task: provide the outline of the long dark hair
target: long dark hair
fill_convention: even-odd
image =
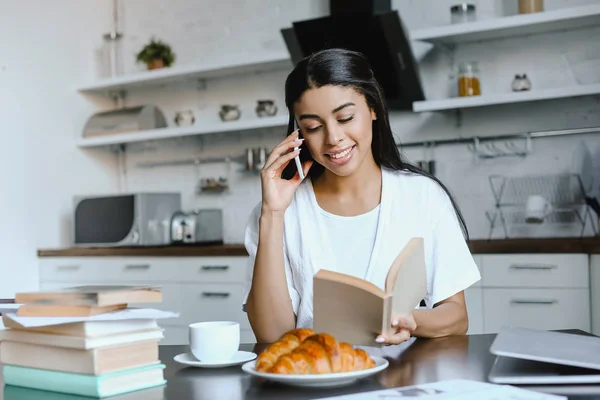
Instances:
[[[448,195],[458,217],[465,239],[469,239],[467,226],[454,198],[442,182],[434,176],[404,160],[398,149],[389,121],[388,110],[382,88],[376,80],[366,57],[360,53],[343,49],[327,49],[313,54],[300,61],[286,79],[285,90],[285,101],[289,112],[288,135],[295,131],[295,120],[293,106],[307,89],[329,85],[337,85],[352,88],[364,96],[369,107],[375,112],[377,119],[373,121],[372,128],[373,135],[372,142],[372,151],[375,162],[381,167],[393,170],[409,171],[415,174],[425,176],[435,181]],[[314,161],[308,175],[313,180],[323,173],[324,167]],[[285,169],[282,176],[288,180],[296,174],[296,168],[292,161]],[[314,160],[303,143],[304,151],[299,152],[301,161]]]

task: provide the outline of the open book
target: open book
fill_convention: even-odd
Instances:
[[[391,328],[392,317],[410,314],[425,297],[427,289],[427,278],[423,238],[412,238],[403,248],[390,267],[385,282],[385,290],[370,282],[353,276],[322,269],[313,277],[313,327],[315,331],[329,333],[340,341],[359,346],[382,346],[374,341],[380,333],[391,334],[395,330]]]

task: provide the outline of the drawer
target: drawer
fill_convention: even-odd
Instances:
[[[496,333],[504,326],[522,327],[546,330],[565,329],[579,329],[590,332],[590,294],[588,289],[503,289],[485,288],[483,292],[484,316],[484,328],[486,333]]]
[[[206,257],[182,258],[177,262],[180,269],[180,276],[183,282],[239,283],[244,283],[246,278],[248,258],[250,257],[242,256],[236,257]]]
[[[480,334],[484,332],[484,327],[483,296],[483,289],[478,287],[472,287],[464,290],[469,322],[469,328],[467,334]]]
[[[503,255],[482,255],[483,267],[483,287],[520,287],[543,288],[589,288],[589,275],[588,256],[584,254],[507,254]]]
[[[70,257],[66,258],[49,258],[40,260],[40,282],[95,282],[99,284],[107,282],[130,283],[149,283],[166,281],[177,282],[181,280],[179,276],[180,270],[177,262],[169,262],[165,260],[157,263],[157,258],[147,257]]]
[[[181,315],[182,323],[189,324],[196,322],[225,320],[238,321],[241,329],[250,329],[250,325],[246,313],[242,311],[243,293],[243,285],[239,284],[187,284],[182,287],[183,308],[181,310]]]

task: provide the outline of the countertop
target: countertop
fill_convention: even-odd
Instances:
[[[154,257],[167,256],[248,256],[244,244],[226,244],[224,245],[212,245],[208,246],[198,245],[157,246],[143,247],[97,247],[93,248],[83,247],[76,247],[57,249],[38,249],[38,257],[71,257],[94,256],[150,256]],[[585,237],[587,238],[538,238],[479,240],[473,240],[468,243],[473,254],[494,254],[543,253],[571,253],[600,254],[600,238]]]
[[[158,388],[150,389],[111,398],[111,400],[194,399],[271,400],[307,400],[375,390],[387,389],[453,379],[466,379],[486,382],[494,358],[488,350],[496,335],[485,335],[453,336],[437,339],[417,339],[411,342],[396,346],[388,346],[384,350],[373,349],[374,354],[386,357],[389,361],[388,368],[375,375],[349,385],[335,388],[298,388],[275,384],[249,376],[242,371],[240,366],[217,369],[207,369],[188,367],[175,363],[172,358],[178,354],[189,351],[188,345],[160,345],[159,354],[160,360],[167,366],[164,372],[167,384]],[[571,399],[597,399],[600,394],[600,385],[546,386],[527,387],[540,392],[560,393]],[[30,390],[11,386],[4,386],[4,400],[15,400],[20,399],[37,400],[62,399],[61,394]],[[263,345],[242,344],[240,349],[259,353],[267,346]],[[578,330],[570,333],[584,333]]]

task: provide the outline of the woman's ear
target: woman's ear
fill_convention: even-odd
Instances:
[[[371,111],[371,116],[372,120],[377,120],[377,116],[374,110],[373,109],[369,110]]]

